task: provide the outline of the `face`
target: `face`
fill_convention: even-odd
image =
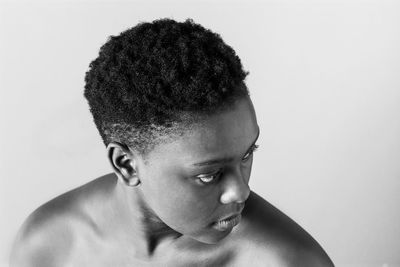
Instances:
[[[204,243],[214,244],[229,234],[232,228],[223,231],[213,228],[212,223],[241,212],[250,193],[248,185],[252,166],[253,156],[252,151],[255,147],[255,142],[259,134],[255,113],[250,99],[246,98],[239,101],[229,110],[213,116],[179,137],[168,143],[158,145],[147,155],[147,163],[139,163],[138,170],[141,183],[140,188],[147,204],[159,219],[175,231]]]

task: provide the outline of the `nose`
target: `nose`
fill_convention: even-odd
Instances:
[[[242,174],[242,171],[239,167],[234,173],[226,177],[224,186],[223,191],[220,198],[220,202],[223,204],[238,203],[244,203],[250,195],[250,188],[248,184],[248,179],[245,174]]]

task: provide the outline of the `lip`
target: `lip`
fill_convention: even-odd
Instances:
[[[242,213],[236,213],[232,215],[231,215],[217,221],[217,222],[220,221],[224,221],[229,220],[239,215],[240,214]]]
[[[232,219],[232,218],[241,214],[245,206],[244,204],[241,204],[239,210],[235,210],[233,211],[234,213],[229,214],[231,215],[226,216],[221,219],[218,219],[216,222]]]
[[[219,231],[225,232],[239,224],[241,220],[241,215],[240,213],[238,214],[232,215],[223,220],[220,220],[216,222],[212,225],[213,228]]]

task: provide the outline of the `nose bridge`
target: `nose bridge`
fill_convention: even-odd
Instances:
[[[225,183],[224,190],[221,196],[221,203],[226,204],[233,202],[242,203],[246,201],[250,193],[250,189],[248,183],[248,179],[247,179],[245,171],[242,170],[241,166],[238,166],[232,170],[225,178],[226,182]]]

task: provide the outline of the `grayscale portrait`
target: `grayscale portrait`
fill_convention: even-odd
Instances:
[[[32,266],[131,266],[299,267],[340,266],[400,266],[400,163],[400,81],[397,76],[400,70],[399,3],[391,2],[239,1],[90,2],[65,1],[61,2],[1,2],[1,110],[3,124],[1,170],[2,246],[0,266],[23,267]]]

